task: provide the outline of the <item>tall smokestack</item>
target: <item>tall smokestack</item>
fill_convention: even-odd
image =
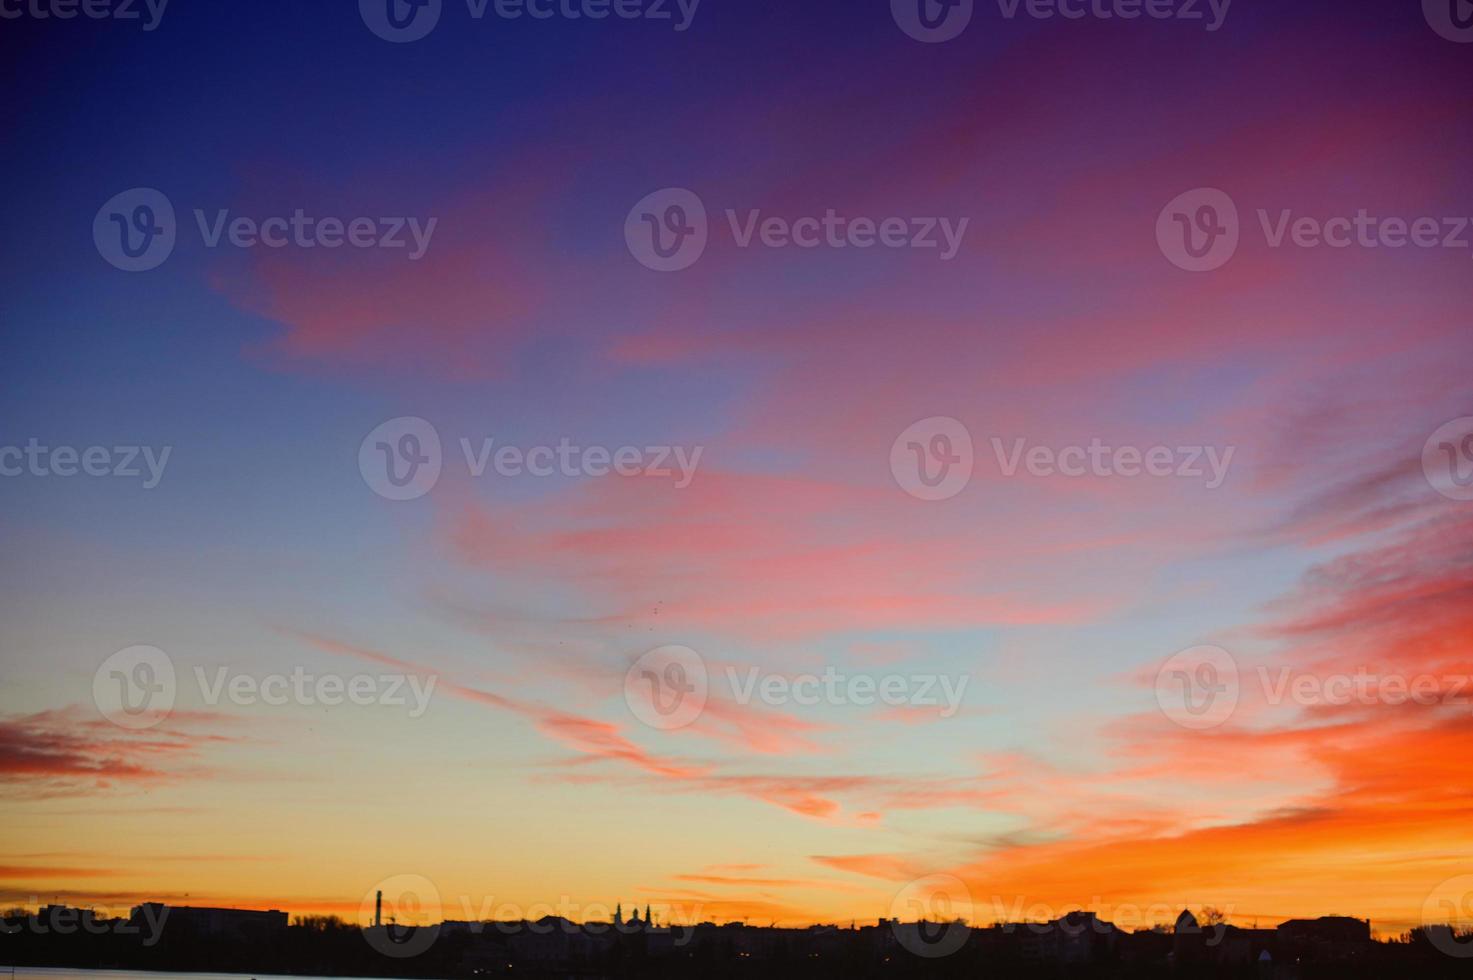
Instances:
[[[375,927],[381,926],[382,892],[380,889],[376,894],[375,918],[374,923]]]

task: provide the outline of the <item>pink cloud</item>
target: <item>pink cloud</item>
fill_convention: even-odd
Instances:
[[[1004,552],[1010,542],[999,535],[961,540],[936,528],[915,528],[905,519],[914,501],[896,489],[872,490],[806,478],[703,471],[687,490],[673,491],[633,479],[611,478],[538,500],[467,507],[449,527],[453,554],[474,568],[534,577],[581,589],[591,607],[585,617],[616,625],[658,602],[666,610],[667,628],[696,627],[738,634],[794,639],[836,629],[870,629],[922,623],[935,627],[1074,622],[1101,611],[1107,602],[1100,596],[1049,597],[1029,594],[1015,585],[1027,561],[1026,546],[1008,575],[987,566],[982,556]]]
[[[212,713],[181,713],[166,726],[130,732],[88,715],[78,706],[0,719],[0,781],[21,795],[36,798],[74,796],[183,779],[181,764],[191,765],[205,745],[238,741],[235,737],[213,733],[197,733],[182,727],[203,720],[220,720]],[[198,776],[197,767],[188,771]]]

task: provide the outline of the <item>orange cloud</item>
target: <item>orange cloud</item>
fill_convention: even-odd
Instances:
[[[1441,880],[1470,871],[1467,856],[1473,846],[1473,796],[1466,761],[1473,746],[1473,690],[1463,690],[1465,701],[1421,704],[1373,697],[1367,704],[1261,704],[1218,730],[1188,731],[1155,714],[1112,721],[1105,731],[1118,765],[1104,772],[1068,776],[1043,768],[1029,772],[1027,759],[999,769],[998,805],[1041,814],[1063,833],[1051,840],[999,844],[951,870],[974,887],[973,900],[1018,898],[1057,906],[1080,901],[1209,903],[1232,908],[1238,920],[1340,912],[1373,916],[1382,930],[1395,932],[1415,924],[1424,898]],[[1473,647],[1473,516],[1463,506],[1427,501],[1372,538],[1359,537],[1359,547],[1310,569],[1300,588],[1277,604],[1265,633],[1281,641],[1280,659],[1319,675],[1362,668],[1399,677],[1427,671],[1467,681]],[[1325,513],[1306,513],[1303,526],[1318,539],[1337,523],[1363,527],[1365,515],[1408,493],[1432,493],[1404,468],[1397,480],[1375,480],[1379,493],[1328,499]],[[898,880],[912,869],[902,856],[821,858],[828,865]],[[1120,800],[1136,800],[1140,822],[1118,807]]]

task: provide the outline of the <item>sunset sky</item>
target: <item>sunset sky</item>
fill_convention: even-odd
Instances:
[[[1473,412],[1473,247],[1272,247],[1259,216],[1473,216],[1473,49],[1432,31],[1418,3],[1236,2],[1216,31],[1194,22],[1006,17],[989,1],[958,39],[930,45],[906,36],[881,0],[703,1],[691,22],[475,19],[451,0],[431,35],[407,44],[377,38],[352,4],[175,2],[154,30],[114,21],[6,20],[9,99],[0,108],[0,171],[7,175],[0,445],[173,447],[161,479],[0,476],[0,902],[63,901],[118,910],[144,899],[358,915],[365,895],[402,875],[432,882],[448,919],[509,903],[672,908],[714,921],[873,922],[915,881],[942,874],[964,882],[979,921],[1033,910],[1219,907],[1241,923],[1334,913],[1368,917],[1383,935],[1420,923],[1427,900],[1473,868],[1473,647],[1473,503],[1437,491],[1422,463],[1434,431]],[[436,218],[427,249],[208,247],[193,213]],[[969,219],[959,250],[741,247],[725,215],[818,216]],[[459,441],[525,447],[701,447],[694,478],[470,474]],[[437,679],[426,706],[211,703],[195,678],[410,673]],[[1009,474],[997,450],[1025,447],[1232,447],[1225,477]],[[731,680],[760,674],[932,678],[966,687],[960,708],[744,702]],[[109,198],[138,186],[161,190],[178,214],[178,245],[160,268],[130,274],[100,257],[92,222]],[[151,729],[118,728],[94,703],[94,675],[111,654],[141,644],[165,651],[179,672],[174,711]],[[1162,208],[1193,188],[1220,188],[1241,213],[1241,241],[1231,262],[1209,273],[1179,269],[1156,241]],[[630,664],[666,644],[694,649],[711,672],[705,711],[678,730],[644,725],[625,699]],[[662,188],[690,189],[710,213],[706,253],[680,272],[647,269],[625,244],[631,207]],[[1179,725],[1157,700],[1157,669],[1200,644],[1226,649],[1242,671],[1237,711],[1209,730]],[[432,491],[402,502],[376,494],[359,466],[365,436],[401,416],[428,420],[445,447]],[[897,437],[936,416],[958,420],[974,443],[971,482],[948,500],[919,499],[891,471]],[[1436,677],[1438,704],[1276,698],[1261,678]]]

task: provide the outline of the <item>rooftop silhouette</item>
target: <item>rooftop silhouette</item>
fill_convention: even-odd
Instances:
[[[105,919],[85,909],[56,905],[7,912],[0,938],[0,961],[13,965],[328,976],[473,978],[494,974],[533,976],[739,976],[759,968],[763,976],[1137,976],[1141,975],[1269,978],[1422,976],[1473,977],[1473,932],[1432,924],[1389,939],[1376,939],[1370,920],[1336,915],[1291,919],[1264,928],[1232,926],[1213,908],[1183,909],[1174,923],[1127,931],[1093,912],[1076,911],[1049,921],[974,923],[880,918],[864,924],[781,927],[732,922],[668,923],[651,904],[625,912],[621,902],[606,920],[579,922],[553,914],[532,920],[447,920],[414,926],[385,920],[376,902],[373,924],[360,927],[334,917],[290,917],[283,911],[192,907],[145,901],[124,918]]]

